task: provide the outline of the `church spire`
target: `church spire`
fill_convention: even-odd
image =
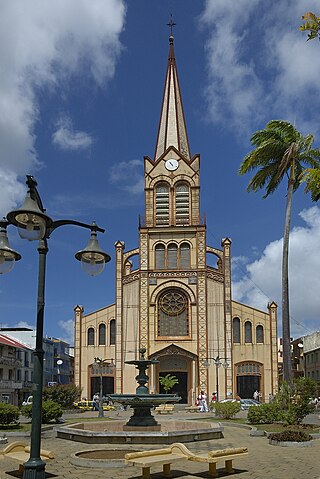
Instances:
[[[186,127],[181,96],[174,51],[174,39],[172,29],[175,24],[171,19],[168,25],[170,27],[169,48],[169,54],[161,113],[156,147],[155,154],[155,161],[165,152],[168,147],[173,146],[188,160],[190,159],[190,153]]]

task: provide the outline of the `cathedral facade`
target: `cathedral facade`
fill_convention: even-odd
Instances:
[[[82,396],[90,398],[97,391],[102,377],[103,393],[135,393],[135,370],[125,362],[139,357],[139,348],[145,348],[147,357],[159,361],[148,369],[150,393],[163,392],[158,378],[169,373],[177,377],[178,381],[173,390],[182,397],[182,402],[192,404],[201,389],[209,396],[217,392],[219,400],[238,396],[251,398],[255,390],[260,391],[264,401],[278,390],[277,340],[277,305],[271,302],[265,312],[231,300],[231,240],[226,236],[218,247],[208,246],[206,238],[206,222],[200,212],[200,154],[191,155],[190,151],[174,52],[173,39],[171,34],[161,114],[154,158],[144,157],[145,214],[139,225],[139,247],[126,252],[124,241],[115,243],[116,269],[115,303],[93,313],[85,314],[82,306],[75,306],[75,381],[82,389]],[[94,361],[97,357],[106,360],[100,364]]]

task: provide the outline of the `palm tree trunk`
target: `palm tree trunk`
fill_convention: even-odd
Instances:
[[[291,383],[292,376],[291,357],[290,334],[289,296],[289,273],[288,268],[289,246],[289,240],[292,204],[292,199],[294,183],[294,173],[295,165],[293,160],[290,173],[290,178],[288,182],[287,197],[285,218],[285,222],[283,242],[282,274],[282,330],[283,352],[283,380]]]

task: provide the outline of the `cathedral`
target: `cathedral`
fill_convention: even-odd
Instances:
[[[82,396],[90,399],[99,389],[101,379],[103,393],[135,393],[135,368],[125,362],[139,358],[139,348],[146,348],[146,357],[159,361],[148,369],[149,380],[148,386],[151,393],[164,392],[158,379],[168,374],[174,375],[179,381],[171,391],[180,395],[184,404],[193,404],[200,391],[204,390],[210,399],[214,392],[220,400],[233,397],[252,398],[255,389],[261,392],[262,401],[268,401],[269,395],[277,393],[278,383],[277,333],[277,305],[273,302],[267,305],[267,311],[261,311],[231,299],[231,241],[228,237],[221,239],[221,245],[209,246],[206,239],[206,222],[200,211],[200,154],[190,154],[188,138],[174,50],[174,40],[171,33],[169,44],[169,54],[154,158],[144,157],[145,214],[139,225],[139,246],[127,252],[123,240],[115,243],[116,272],[115,303],[85,315],[83,306],[77,305],[74,310],[75,316],[75,383],[82,388]],[[103,362],[97,362],[94,358],[102,358]]]

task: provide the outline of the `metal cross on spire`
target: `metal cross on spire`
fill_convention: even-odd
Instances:
[[[173,37],[173,27],[177,25],[176,24],[173,20],[173,16],[171,12],[170,17],[171,17],[169,23],[167,23],[167,26],[171,27],[170,28],[170,36]]]

